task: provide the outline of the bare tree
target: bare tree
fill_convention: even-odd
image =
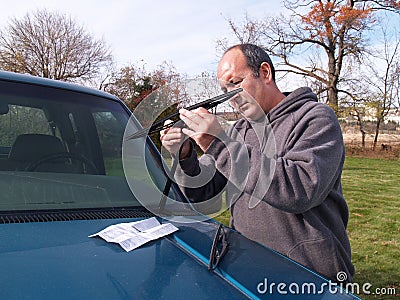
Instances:
[[[364,150],[366,146],[366,135],[370,132],[366,122],[368,122],[366,118],[371,110],[370,103],[370,99],[363,98],[363,95],[369,95],[368,93],[362,92],[362,86],[355,83],[355,88],[356,86],[361,89],[359,93],[354,92],[350,93],[346,93],[346,95],[343,99],[343,105],[341,109],[343,115],[349,115],[351,118],[356,120],[356,123],[361,134],[361,145]]]
[[[0,31],[0,67],[6,70],[21,73],[25,73],[42,77],[66,81],[82,81],[91,80],[99,75],[102,67],[112,63],[112,57],[110,52],[102,40],[96,40],[70,17],[64,14],[50,12],[46,10],[39,10],[31,14],[27,13],[23,19],[12,18],[7,28]]]
[[[365,148],[365,135],[368,133],[374,133],[373,149],[376,149],[379,134],[381,126],[387,117],[390,111],[398,106],[400,77],[398,67],[400,55],[400,42],[397,31],[386,22],[388,20],[381,19],[378,26],[381,30],[381,36],[377,30],[375,36],[375,45],[371,53],[365,61],[366,63],[361,67],[357,64],[348,64],[347,69],[346,79],[341,82],[346,86],[346,96],[342,100],[343,105],[342,109],[346,109],[351,116],[355,117],[362,135],[362,144]],[[367,127],[367,123],[375,125]]]
[[[376,49],[374,58],[375,64],[372,63],[368,64],[370,73],[362,80],[371,87],[371,95],[373,95],[371,102],[375,112],[375,123],[376,121],[375,134],[373,144],[373,149],[376,149],[380,127],[389,113],[397,104],[399,95],[399,83],[400,75],[398,71],[398,67],[400,55],[400,40],[397,35],[397,31],[394,38],[389,32],[387,24],[382,24],[382,34],[383,40],[380,49]]]
[[[399,5],[397,1],[387,0],[376,1],[360,0],[284,0],[283,3],[288,10],[287,14],[269,18],[262,21],[253,21],[246,16],[246,23],[239,28],[231,19],[229,23],[232,31],[239,42],[252,42],[264,47],[271,55],[281,59],[282,63],[276,67],[278,71],[290,72],[297,75],[311,78],[315,81],[322,83],[321,88],[318,92],[325,95],[327,104],[329,104],[338,112],[340,86],[343,67],[347,57],[351,57],[361,62],[366,49],[367,43],[366,33],[374,23],[376,10],[382,10],[399,11]]]

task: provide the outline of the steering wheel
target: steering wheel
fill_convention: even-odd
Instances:
[[[88,168],[84,168],[84,173],[87,174],[87,173],[92,174],[98,175],[99,173],[97,168],[92,161],[79,154],[66,152],[62,152],[60,153],[50,154],[42,157],[28,164],[28,165],[25,169],[25,171],[34,171],[41,165],[50,161],[64,158],[66,159],[70,159],[79,161],[83,163],[83,165],[87,166]],[[91,171],[93,172],[88,172]]]

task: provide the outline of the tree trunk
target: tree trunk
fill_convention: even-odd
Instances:
[[[357,118],[357,124],[359,127],[360,133],[361,131],[362,141],[362,149],[365,149],[365,141],[366,131],[364,129],[362,118],[359,112],[358,112],[356,116]]]
[[[337,115],[338,113],[338,92],[336,87],[329,87],[328,90],[328,105],[334,110]]]
[[[338,70],[339,66],[337,65],[337,61],[334,55],[335,52],[334,45],[331,45],[331,51],[327,53],[328,55],[328,82],[327,86],[328,94],[328,104],[335,112],[337,116],[338,114]]]
[[[381,118],[378,118],[377,120],[377,124],[375,130],[375,134],[373,144],[373,149],[375,152],[376,148],[376,147],[378,140],[379,131],[381,122]]]
[[[361,130],[362,138],[362,149],[365,149],[365,138],[366,134],[365,131]]]

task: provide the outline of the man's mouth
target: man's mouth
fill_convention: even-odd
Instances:
[[[241,111],[247,110],[246,109],[248,105],[248,102],[245,102],[243,103],[239,105],[238,104],[238,109]]]

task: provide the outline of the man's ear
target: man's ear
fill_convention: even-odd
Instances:
[[[270,66],[267,62],[263,62],[260,67],[259,72],[260,70],[260,77],[268,83],[272,81],[272,71]]]

